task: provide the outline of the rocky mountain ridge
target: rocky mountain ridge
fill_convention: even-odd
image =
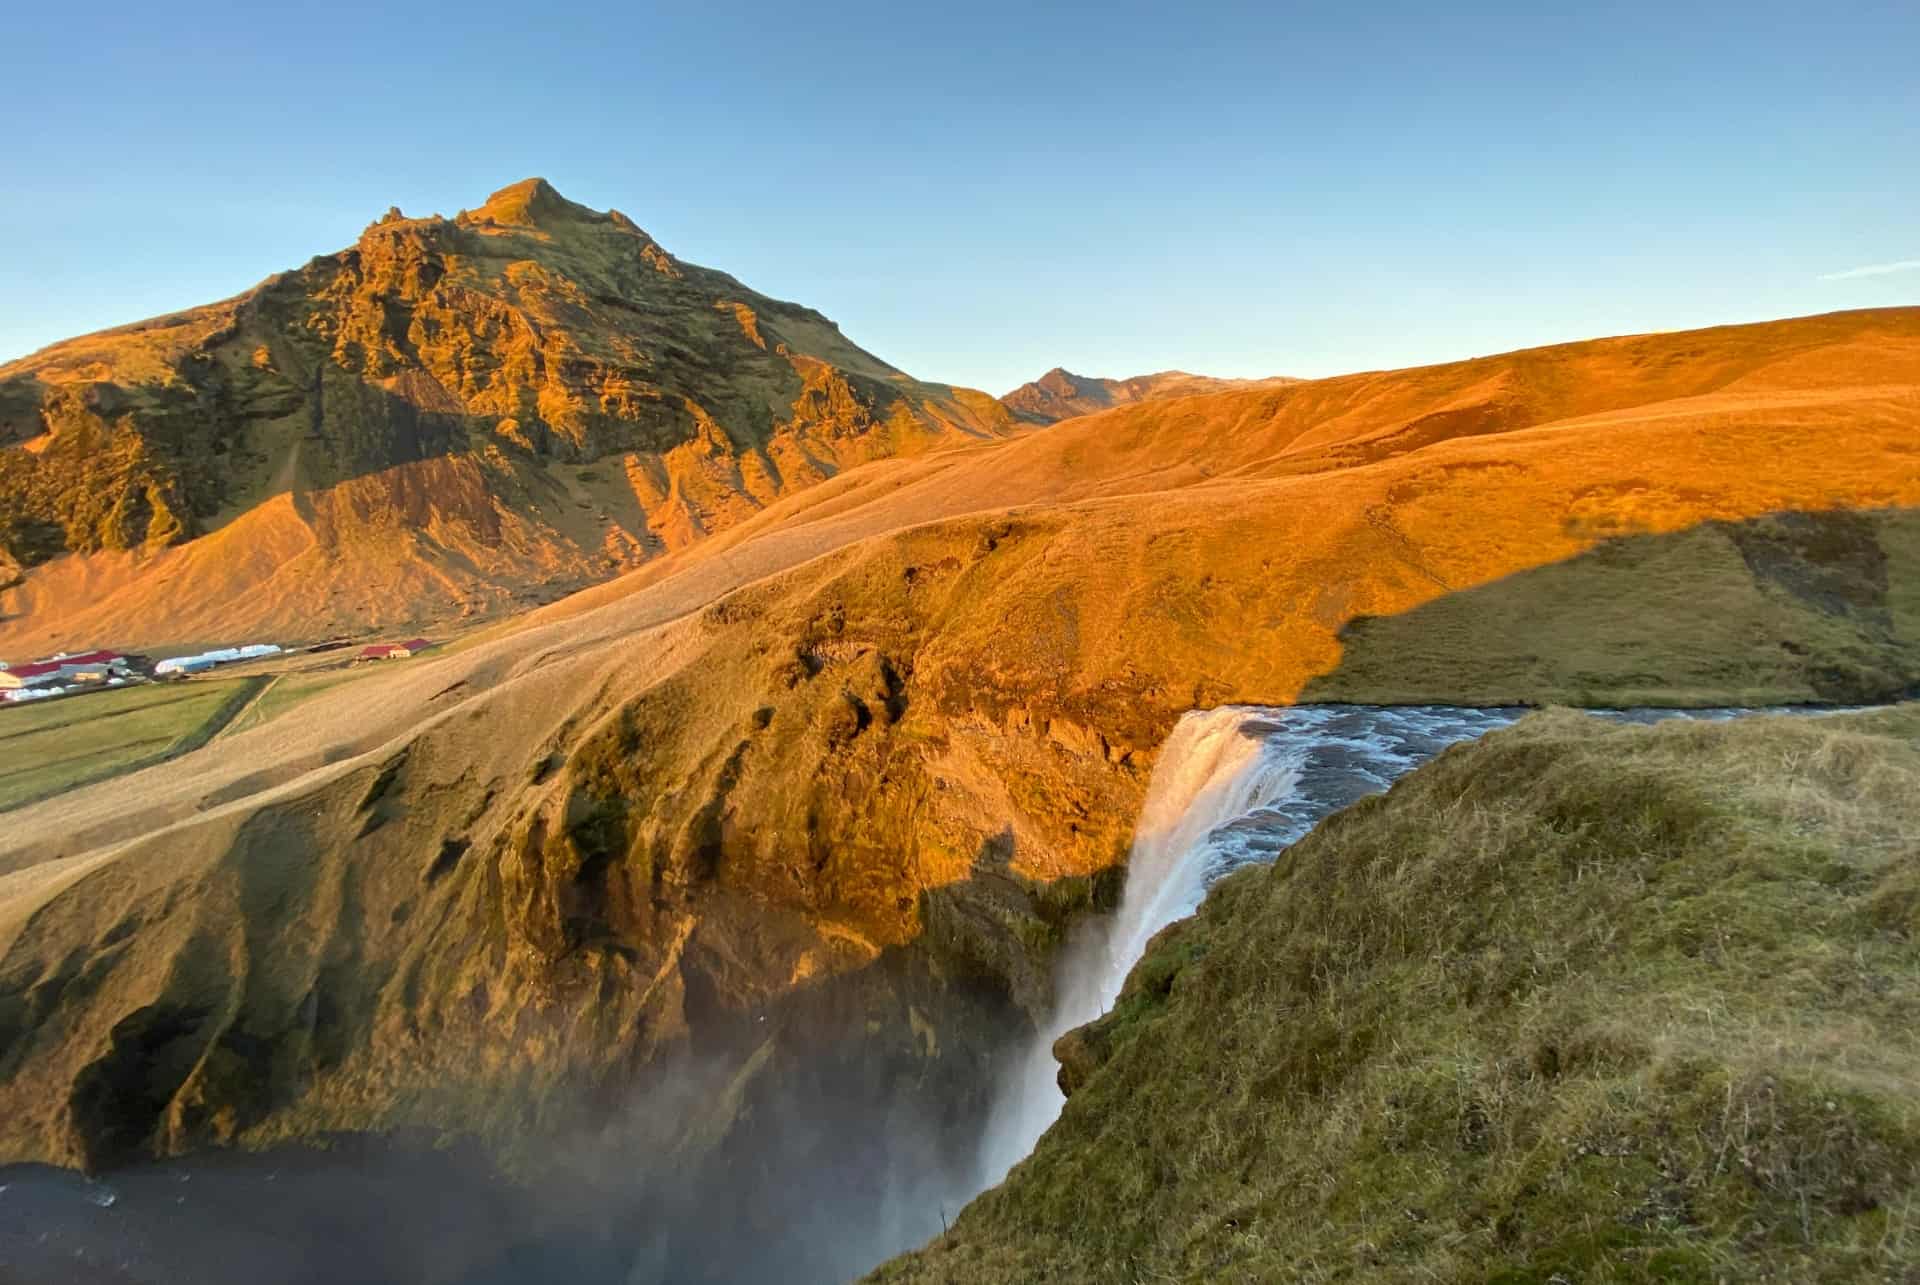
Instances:
[[[1007,412],[986,394],[916,381],[850,343],[817,311],[761,296],[725,274],[677,260],[622,213],[590,211],[531,178],[450,219],[387,213],[351,247],[276,276],[232,300],[60,343],[0,368],[0,577],[23,581],[0,604],[0,630],[27,651],[81,628],[124,645],[263,629],[302,638],[342,629],[484,613],[613,575],[735,522],[778,498],[865,460],[1006,434]]]
[[[1145,401],[1299,382],[1285,377],[1258,379],[1225,379],[1172,370],[1120,379],[1083,376],[1055,367],[1044,375],[1004,395],[1001,400],[1017,418],[1030,423],[1049,424],[1072,417]]]

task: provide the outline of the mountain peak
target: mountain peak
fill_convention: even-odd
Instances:
[[[141,570],[106,595],[52,591],[60,613],[30,619],[55,649],[76,625],[68,607],[115,613],[101,628],[112,640],[170,641],[152,631],[212,611],[225,628],[324,631],[505,609],[534,586],[596,582],[715,531],[787,492],[874,456],[1009,432],[1006,413],[982,395],[915,381],[849,341],[816,312],[763,296],[726,274],[678,261],[621,214],[582,207],[536,176],[505,187],[453,219],[387,208],[350,246],[279,275],[238,299],[75,340],[0,367],[0,587],[0,636],[23,651],[15,594],[33,594],[63,555],[180,547],[224,529],[255,532],[195,546],[196,587]],[[273,593],[256,591],[283,563],[228,555],[290,522],[321,532],[299,575],[278,576]],[[554,512],[543,498],[581,467],[612,459],[584,507]],[[388,520],[430,524],[436,537],[398,555],[365,534]],[[735,457],[771,450],[772,473],[740,472]],[[384,579],[389,564],[407,566],[404,596]],[[304,428],[297,445],[274,427],[290,415]],[[179,609],[153,607],[161,583]]]
[[[1219,379],[1172,370],[1122,379],[1082,376],[1057,365],[1035,380],[1005,395],[1001,400],[1016,416],[1031,423],[1046,423],[1140,401],[1213,392],[1263,383],[1274,384],[1294,382],[1281,376],[1262,381]]]
[[[561,195],[546,179],[535,176],[495,191],[470,217],[476,220],[515,226],[542,227],[556,221],[587,220],[604,220],[605,216],[573,202]]]

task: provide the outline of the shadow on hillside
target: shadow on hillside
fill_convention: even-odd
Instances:
[[[1336,667],[1307,682],[1300,702],[1633,705],[1855,703],[1898,698],[1920,682],[1920,509],[1866,511],[1791,511],[1734,522],[1712,521],[1671,534],[1612,537],[1576,557],[1449,593],[1394,616],[1356,617],[1340,631],[1341,657]]]

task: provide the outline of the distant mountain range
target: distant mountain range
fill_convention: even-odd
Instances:
[[[1281,377],[1256,380],[1214,378],[1177,371],[1167,371],[1121,379],[1081,376],[1058,367],[1010,392],[1000,399],[1014,415],[1027,422],[1042,424],[1143,401],[1288,384],[1299,381]]]
[[[729,275],[677,260],[622,213],[590,211],[531,178],[450,219],[388,212],[347,249],[318,257],[227,301],[64,342],[0,368],[0,587],[17,582],[0,610],[17,651],[103,637],[127,645],[265,631],[295,637],[488,613],[605,578],[737,521],[782,496],[865,460],[1010,432],[1011,416],[988,394],[918,381],[850,343],[824,315],[753,292]]]

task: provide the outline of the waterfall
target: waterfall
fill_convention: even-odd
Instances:
[[[1232,865],[1231,852],[1216,853],[1216,845],[1233,846],[1220,831],[1238,819],[1261,813],[1289,794],[1297,782],[1303,756],[1297,748],[1265,738],[1267,710],[1225,707],[1183,715],[1161,750],[1135,832],[1121,908],[1112,919],[1083,924],[1058,961],[1054,1009],[1016,1059],[1002,1086],[983,1140],[980,1163],[982,1187],[994,1185],[1029,1152],[1063,1105],[1051,1049],[1058,1036],[1101,1015],[1114,1002],[1130,969],[1154,933],[1197,908],[1220,856]]]
[[[1107,1012],[1154,932],[1197,908],[1211,882],[1238,866],[1272,860],[1330,813],[1382,789],[1444,748],[1511,723],[1524,711],[1510,707],[1304,705],[1285,708],[1230,706],[1183,715],[1161,750],[1133,838],[1122,905],[1113,918],[1083,922],[1057,960],[1053,1010],[1009,1064],[998,1086],[980,1151],[976,1184],[965,1197],[996,1184],[1030,1151],[1064,1105],[1051,1049],[1058,1036]],[[1752,711],[1725,708],[1689,710],[1631,709],[1593,712],[1608,721],[1648,723],[1675,717],[1721,721]]]

